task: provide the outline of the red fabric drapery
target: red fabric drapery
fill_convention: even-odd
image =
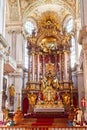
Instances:
[[[86,99],[83,97],[81,100],[81,105],[84,109],[86,106]]]
[[[22,106],[23,110],[23,114],[26,114],[28,111],[29,106],[28,99],[26,98],[24,98],[23,103],[23,108]]]

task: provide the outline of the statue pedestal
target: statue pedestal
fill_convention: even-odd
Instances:
[[[21,110],[18,110],[15,114],[13,119],[16,125],[17,124],[21,124],[21,123],[23,120],[23,114]]]

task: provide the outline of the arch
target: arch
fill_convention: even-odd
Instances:
[[[28,18],[27,18],[23,21],[23,25],[24,31],[30,35],[32,34],[32,32],[34,29],[37,30],[37,24],[34,18],[30,17]],[[30,31],[29,29],[30,26]]]
[[[64,18],[63,23],[63,29],[68,27],[67,26],[67,24],[71,21],[69,20],[73,20],[73,26],[70,32],[74,29],[74,17],[72,15],[68,15]],[[67,30],[66,29],[66,31],[67,31]]]

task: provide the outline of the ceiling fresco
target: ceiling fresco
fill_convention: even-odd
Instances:
[[[12,21],[17,21],[21,19],[23,21],[24,21],[28,18],[30,17],[36,20],[36,21],[41,17],[44,12],[52,11],[57,13],[59,18],[59,20],[60,18],[62,23],[63,21],[66,17],[68,15],[70,15],[75,16],[76,8],[76,0],[42,0],[44,1],[40,0],[7,0],[8,5],[7,3],[7,5],[9,9],[9,20]]]

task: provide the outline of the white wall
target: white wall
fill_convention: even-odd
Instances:
[[[6,0],[0,0],[0,32],[4,37],[5,35],[5,16],[6,4]]]

